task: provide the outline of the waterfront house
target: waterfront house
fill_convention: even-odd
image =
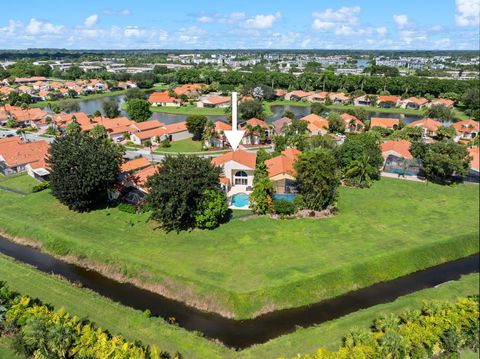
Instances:
[[[421,98],[411,97],[400,102],[400,107],[406,109],[412,109],[417,110],[423,108],[428,104],[429,100],[425,98]]]
[[[461,140],[466,140],[468,141],[478,136],[480,129],[480,122],[470,119],[469,120],[465,120],[454,123],[453,126],[456,131],[456,135],[455,139],[457,142]]]
[[[386,95],[382,95],[377,97],[377,103],[378,107],[383,108],[391,108],[399,106],[400,102],[400,97],[398,96]]]
[[[162,92],[154,92],[149,96],[148,101],[149,102],[154,106],[161,106],[178,107],[182,104],[182,100],[176,98],[169,95],[168,91],[164,91]]]
[[[287,92],[289,93],[285,94],[285,99],[288,100],[298,101],[303,100],[307,100],[308,97],[313,95],[316,93],[314,92],[308,92],[301,90],[294,90],[296,91]]]
[[[346,133],[355,132],[359,132],[364,130],[365,126],[362,121],[361,121],[356,117],[347,113],[343,113],[340,117],[344,120],[345,126],[345,131]]]
[[[356,106],[371,106],[373,102],[372,98],[368,95],[364,95],[362,96],[361,96],[354,98],[353,103]]]
[[[325,103],[325,102],[328,97],[328,92],[316,92],[311,95],[307,97],[307,100],[313,102]]]
[[[395,118],[382,118],[372,117],[370,120],[370,128],[377,127],[379,127],[387,129],[394,129],[400,124],[400,120]]]
[[[429,108],[435,105],[441,105],[449,108],[453,108],[455,102],[453,100],[449,99],[440,98],[434,100],[427,105]]]
[[[329,96],[333,104],[340,104],[345,105],[349,103],[350,101],[350,97],[343,93],[330,93]]]
[[[287,117],[283,117],[279,119],[272,122],[272,127],[275,134],[279,135],[283,134],[284,131],[286,127],[290,125],[292,123],[292,119],[291,119]]]
[[[432,137],[436,136],[436,133],[438,129],[442,126],[442,123],[433,119],[429,118],[425,118],[418,120],[411,123],[406,126],[411,127],[418,127],[422,128],[424,137]]]
[[[329,126],[328,121],[324,118],[316,114],[312,113],[308,115],[301,118],[300,120],[303,121],[307,122],[307,129],[310,135],[316,135],[321,134],[323,135],[329,132],[328,131]]]
[[[225,108],[229,106],[230,106],[230,97],[222,96],[213,96],[201,100],[197,102],[197,107],[212,108]]]
[[[205,139],[205,146],[209,148],[224,148],[227,142],[226,137],[224,133],[226,131],[232,130],[231,125],[221,121],[216,121],[213,128],[211,129],[211,133],[209,137]]]

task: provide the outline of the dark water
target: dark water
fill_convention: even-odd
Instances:
[[[201,311],[181,303],[125,283],[121,283],[107,278],[96,272],[58,260],[49,255],[32,248],[13,243],[0,236],[0,252],[17,260],[34,266],[44,272],[60,275],[73,282],[80,283],[85,287],[122,304],[141,310],[149,309],[154,315],[167,319],[173,317],[180,326],[188,330],[193,330],[203,333],[206,337],[218,339],[226,345],[235,348],[244,348],[257,343],[262,343],[281,335],[295,331],[297,326],[307,327],[340,317],[352,312],[375,305],[392,301],[400,296],[423,289],[433,287],[444,282],[458,279],[463,274],[479,272],[479,254],[433,267],[394,280],[373,285],[367,288],[347,293],[341,296],[304,307],[273,312],[250,320],[237,321],[214,314]]]
[[[310,107],[291,105],[273,105],[271,108],[273,114],[266,119],[269,123],[284,116],[285,111],[291,111],[299,118],[310,114]],[[102,105],[104,98],[92,99],[79,101],[80,111],[90,115],[99,110],[103,115],[103,107]],[[188,115],[153,112],[151,119],[156,119],[163,123],[168,124],[185,121]],[[369,118],[374,117],[395,118],[402,119],[406,124],[422,118],[422,116],[412,115],[406,115],[395,113],[369,112]],[[214,121],[227,121],[226,115],[210,115],[206,116]],[[121,104],[125,101],[125,95],[111,96]],[[128,118],[126,111],[121,110],[121,116],[127,116]]]

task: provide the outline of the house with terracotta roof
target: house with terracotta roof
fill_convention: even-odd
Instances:
[[[347,113],[343,113],[343,114],[339,116],[342,118],[345,124],[345,131],[346,133],[355,132],[359,132],[364,130],[365,126],[362,121],[361,121],[356,117]]]
[[[457,122],[452,125],[456,131],[456,135],[455,140],[457,141],[464,140],[468,141],[478,136],[480,131],[480,122],[470,119],[469,120],[465,120]]]
[[[370,128],[375,127],[379,127],[387,129],[394,129],[400,124],[400,120],[395,118],[382,118],[372,117],[370,120]]]
[[[418,127],[422,128],[424,135],[424,137],[432,137],[436,136],[437,129],[444,125],[442,125],[442,123],[431,118],[424,118],[419,120],[418,120],[411,123],[406,126],[411,127]]]
[[[386,161],[389,156],[394,156],[398,158],[412,159],[413,157],[410,151],[411,143],[406,140],[399,140],[397,141],[386,141],[380,144],[382,155]]]
[[[299,101],[303,100],[307,100],[308,97],[314,95],[315,93],[316,92],[299,90],[294,90],[285,94],[285,100]]]
[[[172,142],[189,138],[193,136],[188,130],[186,125],[186,121],[165,125],[158,127],[142,131],[134,132],[136,133],[131,134],[130,140],[136,144],[141,145],[148,140],[152,142],[152,144],[158,144],[164,140],[167,139]]]
[[[204,108],[226,108],[231,105],[230,104],[230,97],[224,96],[213,96],[205,98],[197,102],[197,107]]]
[[[127,174],[131,174],[131,173],[142,169],[146,167],[150,166],[151,163],[144,157],[138,157],[138,158],[126,161],[121,166],[121,174],[123,175]]]
[[[399,96],[387,95],[382,95],[377,97],[377,103],[378,107],[383,108],[391,108],[399,106],[400,102],[400,98]]]
[[[428,104],[429,100],[425,98],[410,97],[400,102],[400,107],[402,108],[409,109],[413,109],[417,110],[423,108]]]
[[[149,130],[165,126],[163,123],[157,120],[147,120],[149,121],[140,122],[136,122],[131,125],[131,132],[137,132]]]
[[[182,95],[186,95],[190,98],[197,97],[201,92],[203,87],[205,87],[205,84],[195,83],[191,84],[186,84],[179,86],[177,86],[174,90],[175,94],[179,96]]]
[[[32,126],[36,121],[40,121],[50,115],[48,113],[39,108],[29,108],[23,109],[17,106],[12,106],[7,104],[0,109],[0,124],[4,124],[10,119],[14,120],[17,124],[19,126],[23,127],[28,126]]]
[[[253,185],[254,172],[256,165],[256,152],[248,152],[238,148],[238,150],[229,152],[212,159],[212,164],[221,167],[223,171],[223,175],[222,186],[226,192],[242,192],[246,193],[251,192]]]
[[[283,89],[275,89],[274,92],[275,97],[278,98],[284,98],[287,93],[287,91]]]
[[[473,177],[477,182],[480,176],[480,149],[479,147],[469,148],[469,155],[471,159],[470,162],[470,170],[469,177],[471,178]]]
[[[284,129],[292,123],[292,119],[291,119],[287,117],[283,117],[281,118],[276,120],[272,122],[272,127],[275,134],[280,135],[284,133]]]
[[[308,101],[313,102],[325,103],[325,102],[328,97],[328,92],[316,92],[311,95],[310,94],[307,98]]]
[[[270,126],[264,121],[257,118],[251,118],[245,122],[240,125],[241,129],[246,131],[244,136],[242,139],[242,143],[246,145],[257,145],[267,143],[269,143],[270,139]]]
[[[148,101],[149,102],[154,106],[164,106],[177,107],[181,106],[183,100],[170,96],[168,91],[164,91],[162,92],[154,92],[149,96]]]
[[[324,118],[316,114],[312,113],[308,115],[301,118],[300,120],[307,122],[307,129],[310,135],[327,134],[329,126],[328,121]]]
[[[350,101],[350,97],[348,96],[344,93],[330,93],[329,96],[333,104],[348,104]]]
[[[429,107],[429,108],[435,105],[441,105],[446,107],[453,108],[455,102],[453,100],[449,99],[440,98],[432,101],[426,106]]]
[[[362,95],[364,96],[359,96],[353,99],[353,104],[356,106],[370,106],[372,105],[374,101],[373,100],[369,95]]]
[[[136,172],[130,176],[129,176],[128,180],[130,181],[130,186],[134,187],[138,189],[142,192],[144,193],[148,193],[148,189],[146,185],[147,182],[149,178],[155,174],[160,167],[160,166],[161,165],[158,164],[154,165],[150,165]]]
[[[11,138],[0,139],[0,173],[6,175],[10,175],[27,171],[31,176],[39,180],[45,180],[49,174],[45,161],[48,151],[49,145],[46,141],[28,142],[22,142],[19,137],[13,137]]]
[[[232,130],[232,126],[224,122],[220,121],[216,121],[213,128],[211,129],[211,133],[210,137],[205,139],[205,146],[208,148],[224,148],[227,142],[226,136],[224,135],[224,131],[228,131]]]
[[[297,193],[297,188],[296,173],[294,164],[301,152],[299,150],[292,148],[287,148],[278,156],[272,158],[265,161],[265,165],[267,166],[268,174],[269,178],[273,185],[275,193],[281,194],[288,193]]]

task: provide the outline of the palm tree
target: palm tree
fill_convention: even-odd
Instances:
[[[345,177],[349,183],[362,188],[366,187],[370,187],[373,181],[370,175],[374,170],[373,166],[370,163],[370,158],[367,154],[363,154],[362,156],[355,160],[351,162],[347,168],[345,173]]]

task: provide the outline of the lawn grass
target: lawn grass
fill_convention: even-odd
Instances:
[[[64,100],[73,100],[77,102],[88,100],[97,99],[106,97],[110,97],[117,96],[125,94],[126,90],[117,90],[119,91],[106,92],[102,93],[98,93],[87,95],[83,95],[78,97],[72,98],[67,98],[56,100],[48,101],[48,100],[36,102],[36,103],[30,105],[30,107],[35,108],[40,108],[47,107],[51,104],[57,103]]]
[[[186,139],[172,142],[170,147],[161,147],[163,146],[158,147],[155,153],[162,153],[167,152],[171,153],[190,152],[202,152],[202,141],[195,141],[190,138]]]
[[[195,105],[184,105],[179,107],[167,106],[150,106],[151,111],[155,112],[159,112],[172,114],[195,115],[220,115],[227,116],[224,108],[206,108],[198,107]]]
[[[20,174],[7,176],[0,175],[0,186],[9,188],[18,191],[25,193],[31,193],[32,187],[39,184],[39,182],[24,173]]]
[[[345,111],[360,108],[364,109],[369,112],[392,113],[411,115],[426,116],[424,109],[417,110],[413,109],[395,108],[383,108],[367,106],[342,105],[329,105],[326,107],[330,109],[341,110]]]
[[[274,339],[264,344],[256,345],[239,352],[232,351],[220,344],[208,340],[181,328],[167,323],[159,318],[148,318],[141,312],[114,302],[88,290],[74,286],[67,282],[39,271],[30,266],[20,263],[0,254],[0,280],[5,280],[10,288],[24,294],[39,298],[44,302],[52,304],[58,309],[62,307],[72,314],[89,319],[113,334],[120,334],[129,340],[140,340],[144,343],[156,345],[172,353],[179,351],[187,358],[266,358],[291,357],[298,353],[312,352],[322,346],[334,350],[339,347],[343,336],[353,327],[368,328],[374,318],[383,313],[398,313],[408,308],[418,308],[424,300],[452,300],[457,297],[478,294],[478,274],[463,276],[460,280],[446,283],[437,287],[416,292],[399,298],[391,303],[379,305],[353,313],[341,318],[312,327],[299,329],[295,332]],[[9,350],[10,339],[3,337],[0,341],[0,354],[5,350]],[[18,358],[14,356],[0,356],[1,358]]]
[[[452,187],[383,178],[370,189],[341,188],[338,205],[340,213],[334,218],[319,220],[274,220],[267,217],[259,217],[246,220],[235,219],[213,231],[203,230],[175,233],[166,233],[158,229],[155,223],[147,221],[149,214],[133,215],[112,208],[83,213],[71,212],[61,205],[46,191],[22,197],[10,192],[0,191],[0,229],[9,235],[27,238],[40,242],[46,251],[59,255],[67,255],[107,265],[102,269],[121,274],[135,282],[202,308],[237,318],[247,318],[266,311],[309,304],[378,282],[391,279],[434,265],[479,252],[479,194],[477,185],[465,184]]]
[[[87,318],[114,335],[120,334],[130,341],[140,340],[146,344],[153,344],[173,354],[179,350],[186,358],[214,358],[229,357],[230,349],[206,339],[194,333],[183,329],[177,326],[166,323],[163,319],[145,316],[141,311],[122,305],[88,290],[74,286],[68,282],[57,277],[46,274],[28,265],[22,264],[0,253],[0,280],[6,281],[8,286],[14,290],[32,297],[41,299],[45,303],[51,304],[57,309],[63,307],[70,313],[81,318]],[[0,341],[0,354],[2,353],[2,346]],[[10,357],[0,355],[1,359]]]
[[[282,355],[288,359],[299,353],[304,354],[314,352],[321,346],[333,351],[341,346],[343,337],[353,328],[368,329],[372,324],[374,319],[383,314],[393,313],[398,314],[407,309],[420,308],[423,302],[433,300],[452,301],[459,297],[479,294],[479,273],[462,276],[458,281],[448,282],[436,287],[415,292],[401,297],[390,303],[378,305],[352,313],[341,318],[307,328],[301,328],[293,333],[273,339],[266,343],[253,346],[242,351],[241,358],[276,358]],[[462,357],[467,357],[471,352],[466,351]]]
[[[18,354],[13,350],[12,345],[13,341],[11,338],[7,337],[0,337],[0,358],[7,359],[21,359],[26,357],[19,354]]]

